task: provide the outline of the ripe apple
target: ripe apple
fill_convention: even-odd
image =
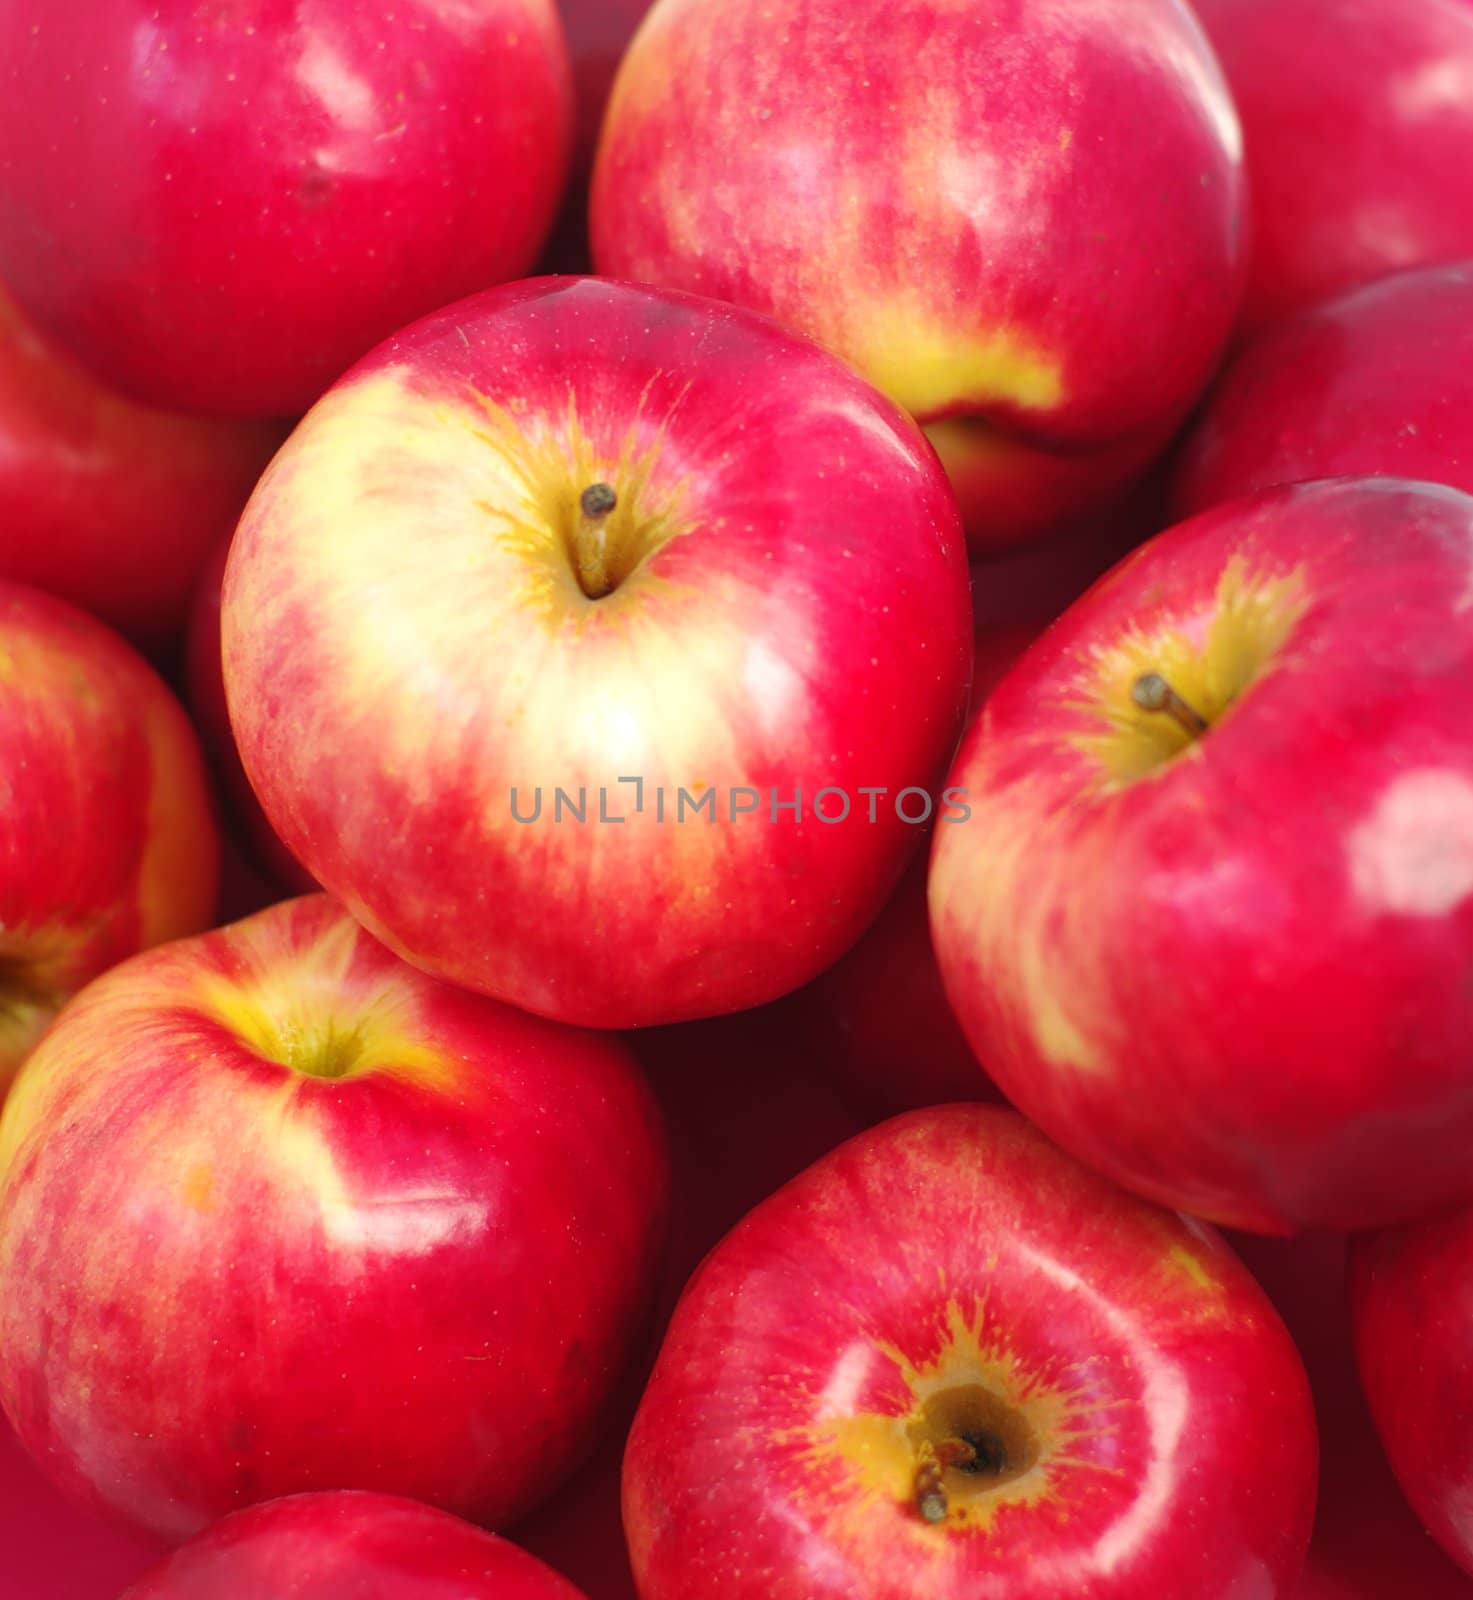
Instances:
[[[1468,1512],[1473,1500],[1473,1211],[1463,1209],[1357,1240],[1353,1249],[1351,1283],[1355,1345],[1361,1376],[1375,1421],[1397,1477],[1412,1507],[1447,1553],[1464,1569],[1473,1574],[1473,1525]]]
[[[1182,0],[1015,0],[1003,7],[942,0],[662,0],[635,38],[614,88],[595,171],[591,216],[594,256],[601,273],[713,295],[775,315],[843,356],[926,424],[960,494],[969,534],[979,549],[998,547],[1052,529],[1124,487],[1165,443],[1211,374],[1237,311],[1243,268],[1240,130],[1210,49]]]
[[[914,1596],[1003,1595],[1011,1600],[1284,1597],[1303,1560],[1314,1500],[1316,1436],[1307,1384],[1292,1343],[1256,1284],[1212,1230],[1131,1198],[1073,1163],[1012,1112],[983,1106],[953,1106],[906,1114],[848,1142],[755,1209],[707,1259],[679,1305],[629,1439],[624,1482],[625,1518],[641,1600],[676,1600],[718,1592],[730,1600],[908,1600]]]
[[[1473,492],[1473,265],[1421,269],[1392,276],[1286,320],[1260,334],[1230,365],[1181,454],[1172,493],[1181,516],[1278,484],[1341,476],[1385,475],[1436,482]]]
[[[280,1600],[309,1595],[315,1600],[567,1600],[583,1600],[573,1586],[513,1544],[442,1512],[406,1499],[366,1492],[332,1491],[283,1498],[235,1513],[174,1553],[127,1592],[122,1600]]]
[[[211,549],[229,531],[284,430],[273,424],[237,424],[188,418],[146,408],[104,387],[31,326],[0,287],[0,578],[33,584],[92,612],[148,650],[161,650],[182,630],[194,584]]]
[[[1473,256],[1473,218],[1468,175],[1469,150],[1473,148],[1473,5],[1461,0],[1192,0],[1224,69],[1242,121],[1251,197],[1251,266],[1241,326],[1247,332],[1334,294],[1399,269]]]
[[[151,667],[108,628],[67,604],[23,585],[0,581],[0,1098],[34,1042],[65,1000],[95,975],[147,946],[199,931],[213,919],[219,882],[220,844],[203,758],[183,710]]]
[[[688,296],[586,279],[548,279],[489,292],[421,322],[360,363],[302,423],[257,489],[231,546],[222,613],[225,684],[241,758],[268,816],[293,853],[379,937],[424,970],[562,1021],[625,1028],[748,1008],[799,986],[837,958],[873,919],[915,848],[961,726],[971,658],[968,576],[954,502],[933,454],[911,421],[832,357],[760,316]]]
[[[1237,1234],[1229,1240],[1280,1312],[1307,1368],[1319,1423],[1321,1470],[1314,1530],[1304,1573],[1290,1592],[1293,1600],[1473,1600],[1473,1583],[1444,1556],[1412,1512],[1398,1488],[1376,1435],[1356,1371],[1345,1282],[1347,1242],[1342,1234],[1302,1234],[1290,1239]]]
[[[907,1110],[954,1101],[997,1098],[997,1090],[980,1066],[949,1005],[933,948],[926,901],[927,862],[916,861],[870,929],[849,953],[792,999],[791,1012],[810,1049],[852,1107],[869,1122]],[[1071,536],[1035,543],[973,568],[975,659],[969,717],[975,717],[991,691],[1034,637],[1121,555],[1157,528],[1158,484],[1133,497],[1128,513],[1076,530]]]
[[[115,1595],[156,1561],[166,1548],[158,1541],[106,1522],[75,1504],[42,1474],[0,1417],[0,1503],[4,1508],[4,1595],[9,1600],[84,1600],[88,1597]]]
[[[355,359],[407,321],[481,287],[522,275],[536,258],[566,175],[572,113],[569,67],[554,0],[316,0],[309,6],[270,0],[90,0],[83,12],[40,0],[12,0],[0,8],[0,273],[25,309],[108,381],[160,406],[235,416],[297,416]]]
[[[253,857],[275,882],[298,893],[312,892],[319,887],[288,849],[268,821],[246,775],[231,727],[224,687],[221,654],[221,590],[229,546],[228,538],[215,551],[201,576],[192,605],[186,642],[185,674],[189,706],[235,823],[248,843]]]
[[[99,980],[69,1006],[22,1071],[0,1123],[0,1400],[26,1445],[63,1486],[157,1534],[182,1540],[224,1513],[276,1495],[330,1487],[400,1492],[495,1526],[523,1513],[595,1445],[597,1419],[635,1337],[659,1256],[667,1164],[655,1106],[636,1067],[620,1043],[547,1023],[442,984],[404,965],[322,895],[286,902],[236,925],[139,956]]]
[[[655,1332],[661,1335],[688,1276],[713,1246],[750,1209],[815,1160],[858,1131],[860,1126],[840,1103],[781,1005],[753,1012],[644,1031],[630,1041],[649,1075],[670,1132],[674,1174],[673,1234]],[[648,1373],[648,1362],[594,1461],[513,1531],[516,1540],[587,1591],[589,1600],[636,1600],[620,1512],[620,1476],[625,1438]]]
[[[966,791],[970,820],[938,829],[929,880],[933,932],[947,992],[974,1048],[1007,1096],[1074,1154],[1131,1189],[1202,1216],[1255,1230],[1368,1226],[1412,1216],[1470,1191],[1473,1102],[1467,1091],[1473,1016],[1473,632],[1473,498],[1435,486],[1372,478],[1278,490],[1177,525],[1128,558],[1048,630],[993,693],[965,742],[949,783]]]

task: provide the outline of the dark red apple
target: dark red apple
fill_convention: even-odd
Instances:
[[[70,996],[97,975],[140,950],[202,930],[214,921],[220,877],[220,837],[202,752],[182,708],[153,669],[113,631],[68,604],[29,587],[0,580],[0,1099],[36,1040]]]
[[[65,1487],[157,1534],[182,1540],[226,1512],[285,1493],[343,1487],[407,1494],[494,1526],[523,1514],[597,1444],[600,1419],[647,1311],[661,1252],[667,1164],[657,1110],[636,1065],[619,1042],[542,1021],[437,982],[403,964],[322,895],[287,902],[221,931],[161,948],[120,966],[75,999],[28,1061],[0,1121],[0,1401],[27,1447]]]
[[[1352,1261],[1352,1305],[1356,1352],[1367,1399],[1392,1466],[1411,1505],[1449,1555],[1464,1569],[1473,1574],[1473,1335],[1473,1211],[1465,1209],[1357,1240]]]
[[[1303,1561],[1314,1500],[1316,1438],[1307,1383],[1290,1339],[1257,1285],[1212,1230],[1131,1198],[1073,1163],[1012,1112],[973,1105],[909,1113],[848,1142],[755,1209],[704,1262],[679,1305],[629,1440],[624,1483],[625,1518],[641,1600],[679,1600],[717,1592],[733,1600],[910,1600],[916,1596],[1008,1595],[1009,1600],[1286,1597]]]
[[[1304,1573],[1290,1593],[1294,1600],[1473,1600],[1473,1583],[1442,1554],[1408,1506],[1395,1481],[1376,1434],[1358,1379],[1352,1345],[1346,1277],[1347,1240],[1341,1235],[1305,1234],[1289,1239],[1236,1234],[1230,1241],[1273,1301],[1304,1360],[1315,1399],[1321,1442],[1321,1471],[1314,1531]]]
[[[966,792],[967,821],[937,827],[930,877],[932,928],[948,994],[974,1048],[1006,1095],[1076,1156],[1139,1193],[1213,1219],[1263,1231],[1368,1226],[1411,1217],[1472,1190],[1473,1097],[1467,1091],[1473,1046],[1473,668],[1473,498],[1435,486],[1367,478],[1274,491],[1177,525],[1126,560],[1052,625],[990,696],[948,781]]]
[[[185,672],[189,707],[234,821],[248,843],[252,856],[269,877],[289,891],[308,893],[319,887],[270,825],[247,778],[231,728],[225,694],[221,654],[221,588],[229,547],[228,539],[217,548],[201,576],[192,605],[186,642]]]
[[[1415,270],[1393,276],[1302,313],[1263,332],[1230,365],[1182,450],[1173,488],[1174,504],[1182,517],[1275,485],[1336,476],[1384,475],[1437,482],[1473,492],[1473,265]]]
[[[162,406],[235,416],[297,416],[360,355],[407,322],[475,290],[522,275],[536,259],[565,177],[573,120],[568,60],[553,0],[90,0],[82,9],[40,0],[9,0],[0,10],[0,273],[27,312],[109,382]]]
[[[123,1600],[378,1600],[584,1600],[572,1585],[511,1543],[445,1513],[408,1500],[373,1493],[337,1491],[293,1496],[259,1505],[230,1516],[176,1552],[126,1592]]]
[[[1473,257],[1473,93],[1473,6],[1466,0],[1192,0],[1225,72],[1242,121],[1251,199],[1251,270],[1241,326],[1248,331],[1338,292],[1406,267]]]
[[[273,424],[240,424],[195,419],[146,408],[108,389],[32,328],[0,287],[0,578],[32,584],[92,612],[147,650],[161,652],[183,630],[194,585],[211,551],[229,531],[285,429]]]

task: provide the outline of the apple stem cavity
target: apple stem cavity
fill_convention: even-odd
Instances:
[[[579,499],[580,519],[575,541],[575,559],[580,586],[588,597],[595,600],[605,597],[616,586],[610,579],[608,568],[608,518],[618,505],[618,494],[608,483],[597,482],[584,489]]]
[[[1208,731],[1210,724],[1192,705],[1182,698],[1162,675],[1152,672],[1141,675],[1135,681],[1131,689],[1132,700],[1139,709],[1154,713],[1164,713],[1170,717],[1193,739],[1200,738]]]

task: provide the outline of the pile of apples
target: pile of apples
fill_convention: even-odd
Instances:
[[[1332,1600],[1473,1600],[1473,0],[332,0],[0,0],[0,1406],[0,1595],[11,1600]]]

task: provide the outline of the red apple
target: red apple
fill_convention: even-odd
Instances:
[[[910,1109],[954,1101],[996,1098],[996,1090],[983,1071],[949,1005],[932,944],[926,901],[926,860],[915,862],[873,925],[851,951],[792,1000],[793,1023],[845,1098],[868,1123]],[[1155,529],[1152,507],[1138,498],[1130,516],[1080,529],[1067,538],[1036,543],[973,569],[975,656],[970,715],[974,717],[987,696],[1032,639],[1122,553]]]
[[[582,175],[591,169],[607,103],[619,67],[629,43],[654,0],[558,0],[572,65],[576,107],[573,168]]]
[[[706,293],[775,315],[836,351],[926,423],[960,493],[970,536],[981,549],[1048,531],[1123,488],[1163,445],[1211,374],[1235,315],[1241,287],[1241,167],[1237,121],[1209,47],[1181,0],[1014,0],[1002,7],[918,0],[663,0],[636,37],[614,88],[595,173],[591,220],[595,259],[602,273]]]
[[[381,1494],[341,1491],[299,1495],[255,1506],[232,1515],[178,1551],[128,1591],[122,1600],[325,1600],[582,1600],[573,1586],[509,1542],[427,1506]]]
[[[277,883],[302,894],[319,887],[272,829],[247,778],[231,728],[224,687],[221,654],[221,590],[229,546],[228,538],[218,547],[201,576],[192,606],[186,643],[185,671],[189,706],[234,819],[261,868]]]
[[[44,1476],[16,1440],[11,1429],[0,1418],[0,1522],[4,1531],[4,1593],[7,1600],[91,1600],[98,1596],[112,1597],[156,1561],[165,1548],[161,1543],[99,1519],[70,1500]]]
[[[838,957],[874,917],[914,849],[961,726],[971,655],[967,568],[953,501],[932,452],[911,422],[840,363],[762,317],[682,295],[590,280],[549,280],[495,290],[418,324],[359,365],[315,408],[277,458],[242,519],[226,571],[223,622],[225,681],[241,758],[270,819],[294,854],[377,935],[425,970],[548,1016],[601,1027],[646,1025],[748,1008],[799,986]]]
[[[535,259],[556,207],[568,160],[572,112],[568,60],[553,0],[313,0],[90,0],[84,10],[54,7],[53,0],[14,0],[0,9],[0,273],[25,309],[109,381],[161,406],[237,416],[299,415],[354,359],[407,321],[483,286],[521,275]]]
[[[1251,268],[1241,327],[1248,331],[1331,295],[1402,268],[1473,256],[1473,194],[1468,156],[1473,147],[1473,4],[1457,0],[1192,0],[1225,72],[1242,121],[1251,197]]]
[[[146,648],[162,648],[182,630],[196,579],[213,546],[229,531],[283,432],[274,425],[202,421],[145,408],[105,388],[31,327],[0,287],[0,578],[28,582],[90,610]]]
[[[153,670],[112,631],[67,604],[27,587],[0,581],[0,1096],[39,1035],[68,996],[105,969],[148,946],[199,931],[213,919],[219,882],[220,845],[203,759],[183,710]]]
[[[860,1128],[838,1100],[782,1006],[635,1034],[631,1042],[650,1077],[670,1132],[675,1180],[674,1227],[656,1334],[662,1333],[683,1285],[700,1260],[749,1209]],[[619,1484],[625,1437],[648,1372],[646,1366],[596,1460],[515,1530],[515,1539],[585,1589],[590,1600],[635,1600],[620,1512]]]
[[[708,1258],[679,1305],[630,1438],[624,1480],[625,1515],[641,1600],[721,1593],[728,1600],[909,1600],[915,1596],[1007,1595],[1010,1600],[1284,1597],[1302,1562],[1313,1507],[1316,1441],[1308,1388],[1292,1344],[1259,1288],[1212,1230],[1130,1198],[1071,1162],[1010,1111],[954,1105],[905,1115],[848,1142],[757,1208]]]
[[[1011,1100],[1082,1160],[1146,1196],[1252,1230],[1367,1226],[1415,1215],[1472,1189],[1473,1098],[1467,1092],[1473,1014],[1473,646],[1473,500],[1449,489],[1368,478],[1282,490],[1206,514],[1161,535],[1115,569],[1039,640],[992,695],[964,745],[949,783],[966,791],[967,821],[938,829],[931,867],[931,922],[947,991],[973,1047]]]
[[[1375,1433],[1356,1373],[1345,1284],[1346,1238],[1336,1234],[1305,1234],[1289,1239],[1237,1235],[1231,1241],[1278,1309],[1305,1363],[1315,1399],[1321,1442],[1321,1472],[1314,1530],[1304,1574],[1290,1593],[1296,1600],[1473,1600],[1473,1584],[1439,1551],[1401,1495]]]
[[[1174,485],[1174,502],[1182,516],[1278,484],[1341,476],[1386,475],[1437,482],[1473,492],[1473,265],[1401,273],[1301,314],[1262,333],[1230,366],[1183,450]]]
[[[30,1059],[0,1120],[0,1399],[25,1444],[64,1486],[154,1532],[184,1539],[224,1513],[281,1494],[335,1487],[403,1493],[494,1525],[523,1513],[595,1445],[597,1421],[636,1331],[658,1258],[667,1169],[656,1109],[632,1061],[619,1043],[544,1022],[432,980],[395,959],[325,896],[311,896],[129,961],[79,995]]]
[[[1368,1236],[1356,1242],[1352,1263],[1352,1303],[1357,1360],[1370,1407],[1397,1478],[1415,1510],[1447,1553],[1464,1569],[1473,1573],[1473,1314],[1473,1211],[1462,1209],[1410,1226]]]

